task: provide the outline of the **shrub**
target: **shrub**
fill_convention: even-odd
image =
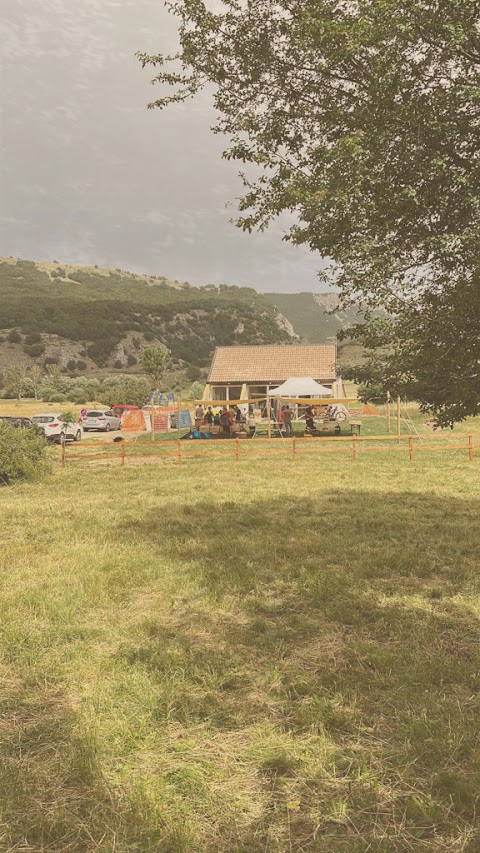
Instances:
[[[118,359],[114,362],[114,365],[113,365],[115,369],[122,369],[123,367],[122,361]]]
[[[8,341],[12,343],[19,343],[23,340],[20,334],[17,330],[14,329],[9,332],[8,337]]]
[[[24,352],[32,358],[37,358],[44,354],[45,349],[45,345],[41,343],[38,343],[30,345],[24,347]]]
[[[69,372],[74,372],[77,368],[77,362],[73,359],[69,359],[66,366]]]
[[[86,370],[87,366],[87,364],[86,362],[82,360],[78,360],[77,363],[77,371],[82,371]]]
[[[62,403],[67,401],[67,396],[64,394],[54,389],[50,390],[47,388],[42,389],[42,402]]]
[[[88,402],[88,395],[84,390],[79,388],[75,390],[69,395],[73,403],[80,405],[82,405]]]
[[[136,357],[132,354],[129,354],[127,358],[127,366],[133,366],[138,363],[136,362],[138,361]]]
[[[41,337],[40,333],[36,332],[28,333],[25,339],[25,344],[30,345],[37,344],[41,342]]]
[[[186,376],[189,381],[193,382],[197,380],[201,377],[201,371],[199,367],[195,365],[188,365],[186,372]]]
[[[14,482],[39,478],[47,471],[46,451],[44,437],[40,435],[33,429],[22,430],[13,428],[6,424],[0,424],[0,484],[7,485]]]
[[[58,363],[58,358],[50,356],[51,357],[46,357],[44,360],[44,366],[46,367],[49,365],[57,365]]]

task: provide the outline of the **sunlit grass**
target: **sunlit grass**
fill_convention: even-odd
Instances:
[[[478,724],[480,707],[479,468],[463,451],[418,456],[413,465],[405,455],[379,454],[353,461],[334,455],[289,457],[193,460],[184,465],[57,470],[47,482],[1,490],[0,738],[2,746],[0,848],[9,851],[196,851],[209,853],[279,851],[363,852],[480,850],[476,813],[480,779]]]

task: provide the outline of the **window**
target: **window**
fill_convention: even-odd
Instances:
[[[242,389],[242,385],[230,385],[228,388],[228,399],[234,401],[240,399]]]
[[[227,400],[227,386],[212,386],[212,394],[214,400],[223,401]]]

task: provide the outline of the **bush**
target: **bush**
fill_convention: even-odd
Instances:
[[[72,392],[70,396],[72,402],[79,405],[83,405],[88,402],[88,396],[85,391],[81,389],[77,389]]]
[[[42,390],[42,401],[45,402],[58,403],[67,401],[67,396],[60,392],[55,389],[50,389],[46,388]]]
[[[186,372],[186,376],[189,381],[193,382],[200,379],[201,375],[201,371],[199,367],[195,365],[188,365]]]
[[[49,365],[58,364],[58,358],[54,357],[48,357],[44,359],[44,366],[46,367]]]
[[[121,360],[117,359],[114,363],[113,367],[119,370],[123,368],[123,365]]]
[[[44,436],[40,435],[33,429],[22,430],[14,428],[6,424],[0,424],[0,484],[7,485],[19,481],[40,478],[47,470],[46,452]]]
[[[87,367],[87,366],[86,362],[82,360],[78,360],[77,363],[76,368],[77,366],[77,371],[85,371]]]
[[[12,343],[19,343],[23,340],[20,334],[17,330],[11,330],[8,335],[8,341]]]
[[[129,354],[127,358],[127,366],[134,366],[138,361],[136,357],[132,354]]]
[[[25,339],[25,344],[30,345],[41,343],[41,337],[40,333],[36,332],[28,333]]]
[[[41,343],[36,343],[28,346],[24,346],[24,352],[28,355],[33,358],[37,358],[44,354],[45,349],[45,345]]]
[[[68,372],[74,372],[77,368],[77,362],[73,359],[69,359],[66,366]]]

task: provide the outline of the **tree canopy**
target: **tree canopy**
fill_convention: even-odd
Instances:
[[[170,363],[170,352],[165,346],[152,344],[144,347],[141,352],[140,361],[144,371],[150,377],[158,388],[162,378],[166,370]]]
[[[479,188],[480,50],[479,8],[476,0],[324,0],[224,0],[210,4],[199,0],[170,0],[165,4],[179,20],[180,50],[175,56],[139,54],[143,66],[153,66],[163,92],[149,106],[162,107],[187,99],[209,85],[219,118],[214,129],[230,140],[223,156],[247,164],[237,224],[245,229],[263,228],[282,212],[295,213],[295,220],[286,238],[309,247],[331,261],[321,280],[339,287],[344,303],[360,301],[364,308],[384,307],[392,319],[381,342],[386,375],[446,421],[477,412],[480,398]],[[378,338],[378,326],[371,332],[368,325],[354,334],[366,344]],[[394,364],[400,350],[407,361],[396,375]],[[468,307],[468,347],[465,351],[465,303]],[[463,381],[455,388],[459,368]]]

